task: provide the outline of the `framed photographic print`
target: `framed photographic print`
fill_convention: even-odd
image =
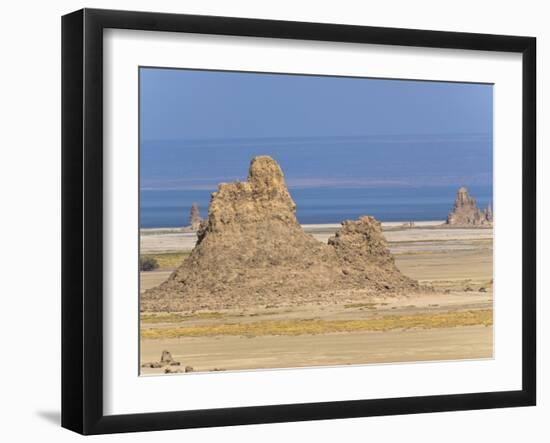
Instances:
[[[62,17],[62,159],[63,163],[62,426],[84,434],[92,434],[535,405],[536,393],[536,278],[535,38],[234,18],[84,9]]]

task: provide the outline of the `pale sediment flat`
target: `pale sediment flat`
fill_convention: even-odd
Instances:
[[[166,339],[162,345],[171,351],[173,358],[184,366],[192,366],[194,371],[231,370],[277,368],[406,362],[493,358],[493,338],[492,327],[477,326],[441,329],[397,330],[382,332],[365,332],[334,334],[291,336],[274,336],[248,337],[230,336]],[[142,361],[152,361],[159,359],[159,347],[155,340],[143,340],[141,345]],[[163,373],[157,369],[142,368],[142,375]]]
[[[414,227],[432,227],[441,225],[446,221],[442,220],[427,220],[423,221],[413,221]],[[407,221],[397,221],[393,222],[382,222],[382,227],[385,228],[402,227],[411,222]]]
[[[185,230],[178,228],[144,228],[140,230],[140,250],[142,254],[172,252],[180,252],[191,251],[195,245],[197,238],[196,233],[192,232],[185,232]],[[312,235],[320,241],[325,242],[332,236],[341,225],[339,224],[302,224],[304,231]],[[423,228],[437,227],[443,224],[443,221],[421,221],[415,223],[414,228],[405,228],[405,237]],[[403,237],[399,230],[395,231],[393,230],[404,225],[406,222],[384,222],[382,225],[383,229],[388,230],[386,236],[395,237]],[[449,232],[459,231],[459,230],[442,231],[432,234],[432,237],[439,238],[445,238],[454,236]],[[478,234],[474,233],[470,234],[475,237]],[[479,229],[474,229],[473,231],[483,231]],[[460,236],[460,231],[455,234]],[[419,236],[423,238],[422,232]]]
[[[157,253],[178,252],[187,252],[193,249],[197,240],[197,235],[193,232],[181,232],[165,230],[151,230],[143,232],[142,229],[140,237],[140,253],[143,254]]]
[[[156,270],[158,271],[146,272],[140,272],[140,291],[142,292],[150,288],[155,287],[159,285],[167,279],[173,271],[171,270]]]
[[[479,311],[492,312],[493,298],[493,229],[465,228],[440,229],[441,220],[423,223],[417,221],[413,227],[404,227],[403,223],[383,224],[384,232],[399,269],[405,274],[435,288],[434,292],[412,296],[370,299],[365,304],[305,306],[280,309],[251,308],[202,316],[195,314],[165,323],[159,322],[142,322],[141,328],[169,328],[216,325],[231,323],[293,321],[316,319],[323,321],[343,321],[366,320],[388,316],[411,316]],[[158,361],[162,350],[169,350],[175,359],[197,371],[209,371],[216,368],[230,370],[399,362],[491,358],[493,347],[493,327],[488,325],[401,329],[393,329],[382,332],[369,330],[352,332],[289,335],[261,335],[252,337],[229,335],[141,339],[141,362]],[[196,240],[195,234],[149,230],[141,238],[142,253],[156,254],[171,253],[183,260],[193,247]],[[176,266],[140,274],[142,290],[155,286],[167,278]],[[340,225],[303,225],[304,229],[320,241],[325,242]],[[164,369],[143,368],[142,374],[162,373]]]
[[[456,240],[462,241],[475,240],[492,240],[493,234],[493,230],[489,228],[463,228],[443,229],[409,228],[411,229],[394,230],[390,230],[383,232],[389,243],[410,242],[415,242],[440,241],[444,242]]]

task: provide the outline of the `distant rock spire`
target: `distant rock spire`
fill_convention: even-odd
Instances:
[[[467,226],[473,226],[490,225],[493,220],[492,209],[489,207],[482,212],[477,206],[476,200],[472,197],[470,195],[466,187],[461,187],[457,192],[456,198],[454,204],[453,209],[449,214],[447,218],[446,224],[450,225]]]
[[[483,215],[485,219],[488,223],[493,223],[493,215],[492,206],[490,203],[483,212]]]
[[[189,219],[189,224],[191,228],[191,229],[195,231],[199,229],[202,219],[200,215],[199,207],[198,206],[196,202],[193,202],[191,207]]]

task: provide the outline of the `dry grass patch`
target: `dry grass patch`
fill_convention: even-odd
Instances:
[[[214,325],[200,325],[188,327],[158,328],[141,328],[141,337],[146,339],[214,336],[224,335],[253,337],[271,335],[283,335],[288,336],[367,331],[385,331],[397,329],[420,329],[443,328],[480,325],[489,326],[493,325],[493,310],[469,310],[440,313],[425,313],[413,315],[390,315],[377,318],[358,320],[330,320],[312,319],[290,320],[269,320],[247,323],[230,323]]]
[[[378,303],[371,302],[367,302],[369,303],[354,303],[346,304],[345,303],[344,308],[348,309],[353,308],[358,308],[375,309],[377,304]]]
[[[196,312],[198,313],[184,314],[177,313],[161,314],[163,313],[155,314],[141,314],[140,317],[142,323],[175,323],[192,320],[200,320],[219,319],[224,317],[224,314],[217,312]]]

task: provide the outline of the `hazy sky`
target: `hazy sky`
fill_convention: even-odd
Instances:
[[[245,178],[249,161],[255,155],[269,154],[281,163],[290,187],[410,185],[415,186],[487,184],[492,183],[492,161],[493,89],[491,85],[354,78],[220,72],[142,68],[140,75],[141,185],[143,189],[204,189],[213,187],[217,182]]]

